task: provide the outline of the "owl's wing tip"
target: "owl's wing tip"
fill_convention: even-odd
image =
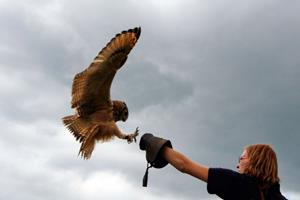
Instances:
[[[138,40],[139,36],[140,38],[141,31],[141,27],[140,26],[135,28],[134,27],[134,31]]]

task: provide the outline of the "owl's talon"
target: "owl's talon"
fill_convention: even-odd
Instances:
[[[128,144],[132,143],[133,141],[136,142],[137,141],[136,138],[139,134],[139,129],[138,126],[133,134],[130,134],[125,137],[125,139],[127,139]]]

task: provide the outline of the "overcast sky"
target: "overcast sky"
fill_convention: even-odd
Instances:
[[[0,199],[19,200],[61,199],[68,200],[122,199],[139,200],[172,200],[215,199],[216,197],[207,193],[205,183],[179,172],[169,165],[162,169],[150,169],[148,188],[142,188],[142,178],[146,167],[145,152],[140,151],[137,143],[128,145],[126,141],[114,140],[108,143],[98,143],[91,159],[87,161],[80,159],[77,155],[80,145],[62,124],[61,118],[74,112],[70,107],[71,89],[73,76],[87,67],[96,55],[114,35],[124,30],[141,25],[142,31],[139,41],[130,54],[126,63],[116,76],[112,86],[112,98],[126,101],[131,115],[126,123],[117,123],[124,132],[133,132],[138,125],[141,133],[149,132],[171,140],[174,148],[196,161],[209,166],[236,169],[237,159],[246,145],[256,143],[267,143],[272,145],[277,153],[282,192],[290,199],[300,199],[299,147],[300,143],[300,1],[252,0],[239,1],[197,0],[55,0],[0,0],[0,93],[0,122],[2,129],[0,135]]]

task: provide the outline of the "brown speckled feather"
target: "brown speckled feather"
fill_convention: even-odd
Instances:
[[[99,53],[95,58],[88,68],[81,72],[75,75],[73,82],[72,91],[72,95],[71,108],[86,109],[83,105],[88,104],[89,107],[92,107],[103,104],[110,104],[110,90],[111,84],[116,72],[125,62],[129,53],[134,46],[138,39],[140,34],[140,28],[135,28],[127,31],[123,31],[121,34],[117,34]]]
[[[102,49],[92,62],[88,68],[81,72],[75,75],[73,81],[71,107],[76,109],[77,113],[75,115],[67,116],[62,119],[64,124],[68,129],[81,144],[81,147],[79,153],[84,159],[88,159],[91,155],[97,140],[102,141],[107,141],[116,136],[120,137],[124,139],[124,135],[120,131],[115,123],[113,112],[113,105],[110,96],[110,90],[113,79],[118,69],[120,69],[126,61],[128,55],[140,36],[141,28],[133,28],[118,34]]]

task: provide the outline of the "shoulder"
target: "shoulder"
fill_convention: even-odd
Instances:
[[[281,194],[280,189],[280,185],[281,184],[277,183],[273,185],[272,185],[269,190],[267,195],[267,199],[278,200],[288,200]]]
[[[220,197],[224,199],[247,199],[256,198],[259,194],[256,179],[252,177],[245,175],[229,169],[217,168],[210,168],[208,174],[207,191],[211,194],[216,194]]]
[[[208,182],[212,183],[216,182],[223,183],[231,183],[248,184],[252,184],[254,181],[254,179],[248,176],[229,169],[219,168],[209,168],[208,177]]]

